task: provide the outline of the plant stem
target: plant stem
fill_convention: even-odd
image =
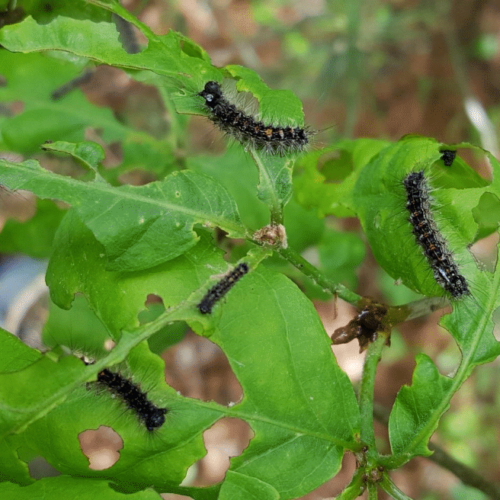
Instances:
[[[381,488],[393,498],[397,500],[413,500],[401,491],[392,481],[387,475],[383,475],[385,476],[379,484]]]
[[[381,357],[381,353],[387,339],[383,333],[379,332],[376,340],[369,345],[364,364],[359,394],[360,417],[361,425],[361,441],[364,445],[368,446],[367,457],[375,459],[378,455],[376,448],[375,441],[373,406],[374,402],[374,388],[376,371],[378,363]]]
[[[368,500],[377,500],[378,498],[378,488],[377,484],[373,483],[368,483]]]
[[[361,299],[361,296],[351,291],[339,283],[335,283],[327,278],[314,266],[305,259],[297,252],[290,248],[280,248],[276,250],[279,254],[282,257],[293,265],[317,284],[325,290],[337,295],[344,300],[354,305]]]

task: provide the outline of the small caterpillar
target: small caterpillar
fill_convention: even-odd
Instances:
[[[165,408],[160,408],[154,405],[147,397],[147,393],[141,391],[138,386],[118,373],[113,372],[106,368],[99,372],[97,378],[98,383],[104,385],[114,394],[120,397],[126,404],[128,408],[135,412],[137,416],[145,425],[148,431],[152,431],[162,426],[165,421],[165,414],[169,411]]]
[[[303,151],[309,143],[309,136],[313,134],[304,128],[294,127],[282,127],[278,125],[267,125],[240,109],[229,101],[219,83],[214,81],[209,81],[198,95],[204,98],[206,107],[210,113],[210,119],[225,133],[233,137],[245,146],[255,149],[259,149],[271,154],[277,154],[282,156],[288,153],[299,152]]]
[[[227,274],[216,284],[211,288],[209,290],[197,306],[201,314],[210,314],[214,305],[233,287],[235,283],[249,271],[249,266],[245,263],[240,263],[232,270]]]
[[[457,152],[453,150],[441,150],[440,152],[442,153],[441,160],[443,160],[445,166],[448,167],[452,166],[454,160],[456,156]]]
[[[406,207],[410,213],[409,221],[412,226],[417,242],[422,248],[432,270],[436,281],[442,288],[451,294],[453,298],[460,298],[465,295],[471,295],[465,278],[460,273],[451,253],[448,249],[444,239],[437,229],[430,208],[430,202],[429,189],[422,171],[410,173],[403,181],[407,196],[407,202]]]

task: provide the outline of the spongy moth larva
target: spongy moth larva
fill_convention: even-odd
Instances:
[[[423,171],[410,173],[403,181],[407,196],[407,202],[406,207],[410,213],[409,221],[412,226],[417,243],[421,246],[434,275],[436,282],[454,298],[459,298],[470,293],[466,279],[461,275],[457,264],[448,248],[445,240],[436,227],[430,207],[430,200],[429,189]]]
[[[452,166],[452,165],[457,153],[455,150],[442,150],[440,151],[442,154],[441,159],[446,167],[448,167]]]
[[[290,153],[303,151],[309,143],[309,136],[313,134],[305,128],[289,126],[281,126],[277,124],[266,124],[242,109],[231,103],[219,82],[209,81],[198,95],[202,96],[210,113],[210,119],[225,133],[233,137],[238,141],[248,147],[265,151],[266,153],[283,155]]]
[[[165,421],[165,414],[169,411],[165,408],[159,408],[147,398],[147,394],[141,390],[138,386],[118,373],[113,372],[106,368],[98,373],[97,381],[108,388],[112,393],[117,395],[124,401],[128,408],[135,412],[137,416],[144,424],[148,431],[152,431],[162,426]]]
[[[208,314],[212,312],[212,308],[234,285],[242,277],[249,271],[249,266],[245,263],[240,263],[208,291],[197,306],[201,314]]]

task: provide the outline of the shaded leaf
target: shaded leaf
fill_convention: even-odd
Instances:
[[[0,343],[2,347],[0,351],[0,373],[8,373],[23,369],[38,360],[41,356],[40,352],[27,346],[18,338],[12,334],[0,328]]]
[[[74,206],[81,218],[103,244],[107,254],[109,267],[118,270],[129,271],[149,268],[180,255],[195,244],[198,238],[193,229],[194,224],[199,223],[221,227],[233,237],[245,237],[245,232],[240,223],[236,205],[225,189],[207,176],[187,171],[175,172],[164,180],[137,187],[131,186],[113,187],[103,182],[82,182],[46,171],[37,162],[30,160],[17,164],[0,159],[0,183],[13,190],[22,189],[30,190],[40,197],[60,199]]]

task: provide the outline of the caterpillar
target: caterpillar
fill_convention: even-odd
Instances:
[[[312,132],[304,128],[266,124],[232,103],[220,84],[215,81],[209,81],[198,95],[204,98],[206,107],[210,114],[210,120],[225,133],[238,141],[247,147],[264,151],[269,154],[283,156],[289,153],[302,152],[307,146]]]
[[[162,426],[165,421],[165,414],[169,411],[165,408],[159,408],[147,398],[147,393],[141,391],[138,386],[118,373],[113,372],[106,368],[99,372],[97,378],[98,383],[105,386],[114,394],[120,397],[127,407],[132,410],[143,423],[148,431],[152,431]]]
[[[409,221],[412,226],[417,243],[421,246],[434,275],[436,282],[454,298],[460,298],[470,293],[466,279],[461,275],[458,267],[451,253],[447,247],[446,241],[437,229],[430,207],[429,189],[423,171],[410,173],[403,181],[407,197],[406,207],[410,213]]]
[[[454,160],[456,156],[457,152],[453,150],[441,150],[440,152],[442,153],[441,160],[443,160],[445,166],[448,167],[452,166]]]
[[[249,271],[249,266],[245,263],[240,263],[208,291],[197,306],[201,314],[210,314],[214,305],[223,297],[227,294],[229,290],[233,287],[235,283]]]

